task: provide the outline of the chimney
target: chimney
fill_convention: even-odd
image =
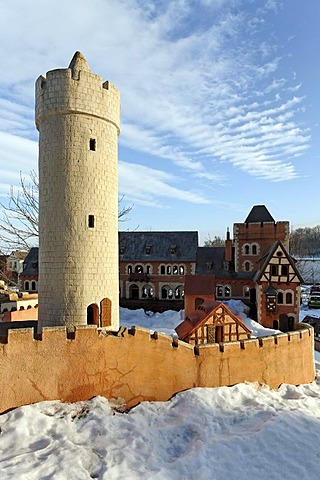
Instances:
[[[230,238],[230,235],[229,228],[227,228],[225,244],[225,261],[231,262],[232,260],[232,242]]]

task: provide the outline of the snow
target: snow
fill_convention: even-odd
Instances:
[[[156,331],[177,338],[177,335],[174,329],[178,325],[184,320],[184,311],[177,312],[175,311],[167,311],[161,314],[160,313],[146,312],[142,309],[132,311],[124,308],[120,308],[120,319],[121,325],[129,328],[132,326],[139,326],[150,330],[151,332]],[[255,321],[248,317],[249,309],[241,300],[230,300],[225,302],[224,302],[233,313],[241,318],[244,324],[252,331],[251,338],[263,336],[273,335],[281,332],[278,330],[265,328]]]
[[[0,458],[1,480],[83,480],[92,478],[114,480],[182,480],[186,479],[208,480],[280,480],[302,479],[315,480],[319,478],[320,446],[320,378],[310,384],[297,386],[282,385],[277,391],[251,383],[240,384],[232,387],[193,389],[178,394],[167,402],[144,402],[126,413],[121,399],[110,401],[98,396],[88,401],[69,404],[52,401],[21,407],[0,416]],[[183,318],[181,312],[166,312],[162,314],[145,314],[143,310],[132,312],[121,308],[121,324],[127,326],[136,325],[172,335],[175,327]],[[248,319],[243,303],[228,302],[229,308],[254,328],[254,335],[262,335],[264,331]],[[320,311],[302,310],[302,318],[305,313],[320,317]],[[316,352],[316,366],[320,368],[320,354]]]

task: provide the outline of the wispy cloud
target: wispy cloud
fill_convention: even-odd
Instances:
[[[141,165],[127,162],[119,161],[119,189],[121,194],[125,194],[127,201],[131,201],[138,204],[145,205],[150,205],[162,208],[168,208],[169,204],[168,199],[180,200],[197,204],[202,204],[209,203],[207,199],[202,195],[192,191],[188,188],[184,190],[171,184],[181,184],[181,179],[166,172]]]
[[[264,14],[276,14],[280,2],[268,0],[263,9],[249,10],[241,0],[201,0],[197,5],[190,0],[167,2],[147,0],[92,0],[89,8],[87,2],[74,0],[47,2],[45,10],[40,0],[32,0],[32,10],[21,0],[15,0],[0,9],[0,30],[2,75],[0,80],[1,96],[0,130],[31,139],[35,132],[31,115],[33,107],[33,85],[35,77],[53,68],[65,66],[75,50],[82,50],[94,72],[101,73],[118,86],[122,97],[122,133],[120,139],[122,145],[131,149],[157,158],[157,170],[131,163],[129,158],[120,164],[122,192],[138,201],[164,205],[164,198],[178,198],[188,202],[206,202],[205,196],[182,190],[174,186],[175,178],[164,172],[168,162],[195,178],[221,183],[225,180],[219,171],[225,162],[251,176],[270,181],[290,180],[299,176],[295,161],[309,147],[310,133],[299,121],[304,98],[295,96],[300,86],[295,80],[278,73],[282,60],[276,46],[255,34],[265,28]],[[134,193],[128,178],[129,173],[142,184],[140,194]],[[7,159],[17,158],[18,152],[8,152],[2,142],[2,149]],[[19,169],[26,166],[21,158]]]

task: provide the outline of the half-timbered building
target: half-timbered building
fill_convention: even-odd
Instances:
[[[200,345],[214,343],[222,343],[243,340],[250,337],[251,332],[242,321],[241,318],[233,314],[225,304],[210,300],[206,300],[189,316],[187,316],[183,322],[176,327],[176,331],[180,340],[184,341],[193,345]]]
[[[289,254],[281,241],[276,241],[271,247],[266,256],[260,259],[260,267],[253,279],[256,285],[257,320],[265,327],[279,329],[283,331],[287,331],[293,329],[295,323],[299,322],[300,296],[300,287],[302,279],[293,259]]]

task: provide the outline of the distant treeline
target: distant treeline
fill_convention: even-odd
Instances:
[[[320,256],[320,224],[312,228],[308,227],[304,228],[299,228],[291,231],[289,240],[290,248],[290,254],[296,257],[309,257]]]

